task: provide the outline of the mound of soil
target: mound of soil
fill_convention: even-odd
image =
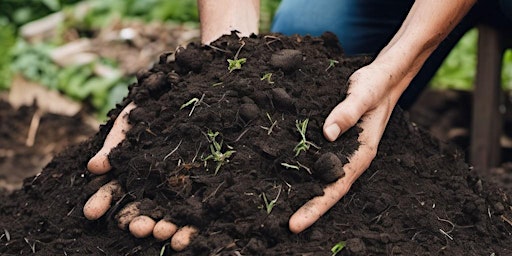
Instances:
[[[328,33],[320,37],[289,37],[273,34],[240,40],[234,35],[221,38],[210,46],[192,44],[171,54],[164,54],[152,69],[137,74],[138,82],[130,87],[130,94],[110,115],[111,119],[89,140],[64,151],[53,159],[40,175],[25,180],[24,188],[0,200],[0,253],[8,255],[35,252],[40,255],[81,254],[104,255],[158,255],[163,248],[165,254],[198,255],[332,255],[331,248],[342,240],[347,244],[339,255],[427,254],[509,255],[512,250],[512,203],[510,197],[497,186],[479,178],[464,161],[463,154],[454,147],[443,144],[409,121],[399,108],[395,109],[381,143],[377,157],[344,198],[314,225],[297,236],[288,231],[288,217],[309,199],[322,193],[323,186],[341,173],[320,174],[343,162],[357,149],[359,128],[352,128],[334,143],[327,142],[322,135],[322,123],[329,112],[346,94],[346,81],[351,73],[371,60],[365,57],[346,58],[335,37]],[[133,201],[144,201],[145,213],[155,218],[167,218],[180,225],[195,225],[201,230],[187,250],[179,253],[172,251],[166,242],[158,242],[152,238],[138,239],[117,228],[114,216],[122,206]],[[110,153],[113,169],[107,176],[95,177],[86,171],[87,161],[98,151],[122,108],[133,100],[138,106],[128,117],[133,126],[124,142]],[[91,222],[83,218],[82,207],[89,196],[110,179],[119,179],[125,193],[100,220]],[[335,159],[327,165],[324,159]]]

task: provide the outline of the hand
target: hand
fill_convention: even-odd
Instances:
[[[393,109],[402,91],[401,87],[397,85],[390,75],[383,66],[376,64],[371,64],[356,71],[349,79],[348,97],[334,108],[326,119],[323,129],[325,138],[333,142],[343,133],[360,121],[359,125],[362,129],[358,139],[360,143],[359,147],[350,158],[348,163],[343,166],[345,175],[335,182],[328,185],[324,190],[324,195],[313,198],[296,211],[289,220],[289,227],[292,232],[299,233],[306,229],[314,223],[343,197],[349,190],[351,186],[370,165],[376,154],[379,143]]]
[[[139,210],[140,202],[133,202],[126,205],[116,216],[120,228],[124,229],[128,228],[133,236],[140,238],[148,236],[152,234],[158,240],[166,240],[171,239],[171,247],[176,251],[180,251],[186,248],[197,231],[196,227],[186,226],[178,229],[176,225],[168,220],[162,219],[157,222],[148,216],[140,214]],[[97,175],[102,175],[110,171],[112,167],[108,158],[109,152],[125,139],[126,133],[131,127],[128,121],[128,114],[137,106],[133,103],[131,103],[123,109],[106,138],[103,146],[97,153],[88,163],[87,167],[90,172]],[[83,211],[86,218],[90,220],[95,220],[100,218],[107,212],[115,198],[119,198],[123,193],[119,184],[116,180],[113,180],[103,186],[94,194],[89,199],[85,205]]]

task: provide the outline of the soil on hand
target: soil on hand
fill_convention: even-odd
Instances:
[[[408,120],[399,108],[395,109],[380,145],[378,155],[370,167],[352,187],[349,193],[313,226],[297,236],[288,230],[288,220],[291,214],[312,197],[320,195],[327,182],[344,173],[337,170],[359,146],[357,139],[360,130],[357,126],[345,133],[334,143],[327,142],[322,134],[323,121],[333,107],[345,97],[347,80],[350,74],[371,60],[365,57],[345,57],[335,37],[327,33],[321,37],[288,37],[272,34],[239,40],[236,36],[225,36],[209,46],[192,44],[171,54],[164,54],[154,68],[138,73],[138,83],[131,86],[130,94],[110,115],[111,119],[88,141],[64,151],[53,159],[40,175],[26,180],[23,188],[0,201],[0,253],[7,255],[35,253],[42,255],[158,255],[164,246],[164,254],[203,255],[332,255],[331,248],[341,242],[347,244],[338,255],[381,255],[385,254],[458,255],[510,255],[512,250],[512,210],[510,197],[497,186],[479,178],[464,161],[463,153],[438,141]],[[159,242],[152,238],[138,239],[118,228],[113,216],[124,206],[131,201],[143,201],[145,213],[156,219],[167,218],[180,225],[195,225],[200,231],[188,249],[179,253],[172,251],[166,242]],[[113,169],[107,176],[95,177],[86,171],[87,161],[98,151],[122,108],[133,100],[138,106],[128,117],[133,126],[124,142],[110,154]],[[118,179],[125,192],[99,221],[87,221],[82,214],[83,204],[99,187],[112,179]],[[322,175],[333,169],[338,171]]]

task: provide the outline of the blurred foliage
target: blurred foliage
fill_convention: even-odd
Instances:
[[[53,48],[51,45],[42,43],[36,44],[30,44],[20,39],[13,48],[12,55],[11,72],[21,74],[30,81],[35,81],[51,89],[59,90],[62,93],[76,100],[88,103],[97,110],[99,116],[103,116],[121,100],[128,92],[127,88],[128,84],[134,82],[134,78],[123,77],[121,72],[111,77],[100,77],[95,75],[93,71],[95,65],[100,64],[115,67],[115,63],[110,60],[103,59],[89,64],[64,67],[60,67],[52,61],[49,54]]]
[[[91,0],[87,1],[91,8],[87,14],[83,19],[84,24],[89,28],[100,28],[109,23],[114,19],[130,19],[137,18],[148,22],[156,20],[160,21],[193,22],[198,22],[199,20],[197,4],[197,0],[111,0],[107,1],[103,0]]]
[[[476,29],[472,29],[465,35],[461,39],[445,60],[431,82],[432,87],[439,89],[457,89],[468,90],[472,88],[476,67],[476,55],[477,47],[476,47],[478,32]]]
[[[471,90],[473,87],[475,78],[477,61],[477,47],[478,33],[477,29],[472,29],[462,38],[445,60],[431,82],[431,87],[438,89],[448,89]],[[502,87],[506,90],[512,90],[512,50],[508,50],[504,53],[502,72]]]
[[[12,0],[0,0],[0,17],[4,17],[9,23],[16,28],[31,21],[41,18],[47,15],[56,11],[60,10],[65,7],[81,1],[79,0]]]
[[[11,74],[9,66],[11,62],[11,55],[10,51],[16,40],[15,33],[15,28],[4,18],[0,18],[0,90],[8,88],[10,83]]]

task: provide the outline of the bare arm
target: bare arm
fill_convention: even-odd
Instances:
[[[350,85],[347,98],[336,106],[327,118],[324,125],[324,134],[327,139],[333,141],[341,134],[361,120],[360,126],[363,130],[359,137],[361,145],[351,158],[349,163],[344,166],[345,176],[325,188],[323,196],[314,198],[301,207],[291,218],[289,224],[290,230],[295,233],[301,232],[313,224],[345,195],[356,180],[369,166],[371,162],[376,155],[378,146],[392,111],[400,96],[420,69],[430,55],[468,12],[476,0],[417,0],[413,5],[406,19],[399,30],[387,46],[382,50],[371,64],[356,71],[349,79]]]
[[[259,0],[198,0],[198,5],[201,27],[201,43],[208,44],[217,39],[223,35],[229,34],[234,30],[239,31],[239,36],[243,37],[258,33],[259,17]]]

